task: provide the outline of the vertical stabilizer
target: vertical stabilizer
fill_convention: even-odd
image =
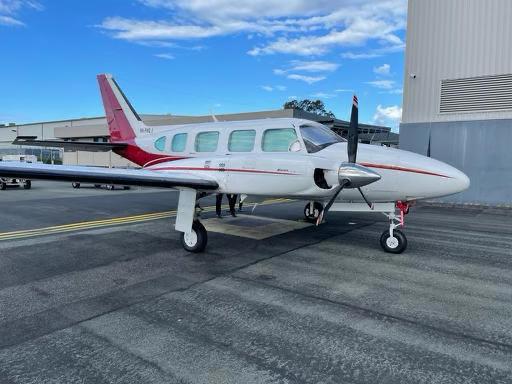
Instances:
[[[106,116],[109,129],[111,142],[132,142],[144,126],[144,124],[114,79],[111,74],[101,74],[97,76]]]

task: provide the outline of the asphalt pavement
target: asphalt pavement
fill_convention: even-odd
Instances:
[[[321,227],[301,225],[303,202],[276,202],[258,207],[252,215],[248,206],[238,221],[225,217],[226,223],[242,228],[236,236],[220,231],[210,231],[207,252],[193,255],[181,249],[179,234],[172,229],[178,193],[164,190],[107,191],[90,188],[72,189],[70,185],[36,182],[33,189],[0,191],[0,383],[430,383],[512,383],[512,210],[471,207],[464,208],[421,206],[412,208],[404,230],[409,240],[409,249],[401,255],[385,254],[377,241],[387,225],[383,215],[332,213]],[[290,231],[259,240],[244,236],[243,227],[254,227],[275,219]],[[206,221],[213,216],[211,199],[204,202]]]

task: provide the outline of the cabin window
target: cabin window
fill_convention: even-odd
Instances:
[[[265,131],[263,136],[262,143],[262,150],[266,152],[288,152],[291,144],[297,140],[297,135],[294,128],[284,128],[282,129],[270,129]]]
[[[187,134],[185,133],[180,133],[175,135],[174,135],[172,140],[171,147],[171,151],[174,152],[181,152],[185,151],[187,139]]]
[[[217,149],[219,137],[219,132],[215,131],[211,131],[209,132],[202,132],[197,134],[195,142],[195,150],[198,152],[215,152]]]
[[[232,152],[250,152],[253,150],[255,141],[256,131],[254,130],[236,130],[231,133],[229,139],[228,146],[228,150]]]
[[[154,144],[155,148],[159,151],[164,151],[165,149],[166,137],[164,136],[159,138],[154,142]]]

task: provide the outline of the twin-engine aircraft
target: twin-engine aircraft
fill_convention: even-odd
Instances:
[[[354,95],[348,141],[317,122],[292,118],[272,118],[259,120],[178,125],[156,128],[145,125],[111,75],[102,74],[97,76],[110,133],[110,143],[86,143],[51,141],[40,141],[25,137],[16,138],[15,144],[34,145],[53,147],[60,146],[94,150],[110,150],[139,165],[142,169],[110,169],[90,167],[13,163],[0,164],[0,176],[36,179],[172,188],[179,190],[179,198],[175,229],[181,232],[182,247],[191,252],[202,252],[207,245],[207,233],[196,212],[197,200],[211,193],[224,193],[264,197],[284,197],[308,201],[303,213],[308,221],[320,224],[330,211],[361,212],[381,212],[389,218],[389,225],[380,238],[381,247],[388,253],[401,253],[407,248],[407,239],[400,229],[404,223],[404,216],[413,202],[458,193],[468,188],[470,181],[464,173],[442,162],[406,151],[370,145],[358,145],[358,100]]]

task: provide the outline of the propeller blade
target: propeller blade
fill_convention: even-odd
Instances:
[[[322,222],[325,215],[329,210],[338,196],[339,194],[349,182],[348,180],[345,180],[338,186],[334,194],[329,201],[320,214],[317,220],[316,224],[317,226]]]
[[[371,210],[375,209],[374,208],[374,207],[373,203],[370,202],[364,194],[361,188],[359,188],[361,187],[357,188],[364,200]]]
[[[353,103],[351,113],[351,118],[348,133],[348,143],[347,147],[348,155],[348,163],[354,163],[356,162],[358,142],[358,100],[355,94],[353,98]]]

